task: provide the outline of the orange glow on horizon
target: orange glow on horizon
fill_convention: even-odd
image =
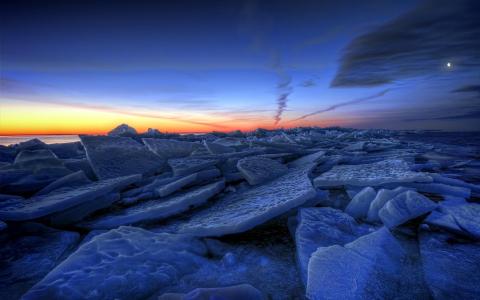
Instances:
[[[70,107],[48,104],[41,104],[21,105],[4,103],[1,108],[0,115],[0,135],[6,136],[17,135],[48,135],[105,134],[120,124],[125,123],[135,128],[139,133],[144,132],[149,128],[155,128],[161,132],[180,133],[198,133],[216,131],[230,132],[237,129],[246,132],[260,128],[271,129],[283,127],[287,128],[301,126],[328,126],[329,121],[309,120],[302,120],[302,122],[288,123],[289,122],[280,123],[278,127],[273,125],[273,120],[268,117],[259,121],[237,120],[230,120],[218,115],[210,116],[196,116],[189,119],[164,119],[157,117],[140,116],[116,112]]]

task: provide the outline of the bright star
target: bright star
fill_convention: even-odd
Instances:
[[[447,62],[446,67],[448,68],[452,68],[452,66],[453,66],[451,62]]]

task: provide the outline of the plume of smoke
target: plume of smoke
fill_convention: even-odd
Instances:
[[[291,84],[292,80],[281,61],[280,56],[273,44],[267,37],[268,27],[273,22],[270,18],[260,15],[259,8],[259,3],[256,1],[246,1],[241,13],[241,18],[239,28],[241,32],[249,34],[252,40],[252,49],[258,52],[264,52],[268,53],[273,63],[272,67],[278,78],[276,90],[277,90],[276,104],[277,104],[276,112],[274,116],[274,121],[275,127],[281,121],[283,112],[284,112],[287,106],[289,95],[293,92],[293,88]]]
[[[300,117],[291,121],[292,122],[302,120],[309,117],[337,109],[338,108],[346,106],[353,105],[370,100],[381,97],[388,93],[392,89],[386,89],[382,91],[373,95],[368,96],[366,97],[355,99],[337,104],[331,106],[321,110],[316,111],[312,113],[307,114]]]
[[[277,108],[275,116],[274,115],[275,127],[281,121],[281,117],[287,106],[288,98],[291,93],[292,93],[293,89],[291,83],[291,77],[284,69],[279,57],[277,55],[276,58],[275,63],[273,67],[278,77],[277,90],[278,95],[277,98]]]

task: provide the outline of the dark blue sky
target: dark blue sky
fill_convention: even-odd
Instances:
[[[480,117],[480,2],[476,1],[406,1],[49,1],[4,1],[1,5],[1,76],[0,133],[9,133],[14,125],[25,121],[27,111],[34,127],[42,126],[42,116],[49,115],[50,124],[46,131],[53,132],[56,126],[73,129],[80,123],[83,131],[100,131],[116,122],[125,120],[140,128],[153,127],[170,131],[190,131],[244,129],[263,127],[309,125],[417,129],[469,130],[478,128]],[[64,124],[66,115],[70,115],[70,127]]]

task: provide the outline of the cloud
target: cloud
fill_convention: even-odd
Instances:
[[[449,71],[476,72],[480,66],[480,1],[473,0],[445,1],[429,1],[419,6],[413,10],[375,29],[354,39],[345,49],[340,61],[340,67],[331,85],[335,87],[346,86],[372,86],[390,83],[401,79],[426,75],[446,73],[447,68],[442,68],[448,61],[454,65]]]
[[[391,90],[392,89],[386,89],[382,91],[373,95],[348,101],[333,105],[327,108],[310,113],[302,116],[296,119],[289,121],[292,122],[302,120],[309,117],[323,113],[335,110],[335,109],[346,106],[353,105],[370,100],[384,96],[385,94]]]
[[[301,82],[300,86],[308,88],[308,87],[312,87],[317,85],[316,84],[314,80],[313,79],[310,79],[306,80],[302,82]]]
[[[455,93],[477,93],[480,97],[480,85],[468,85],[460,88],[456,89],[451,92]]]
[[[454,120],[475,119],[480,119],[480,109],[477,109],[479,110],[459,114],[455,114],[451,115],[436,117],[412,118],[404,119],[404,121],[422,121],[443,120]]]

